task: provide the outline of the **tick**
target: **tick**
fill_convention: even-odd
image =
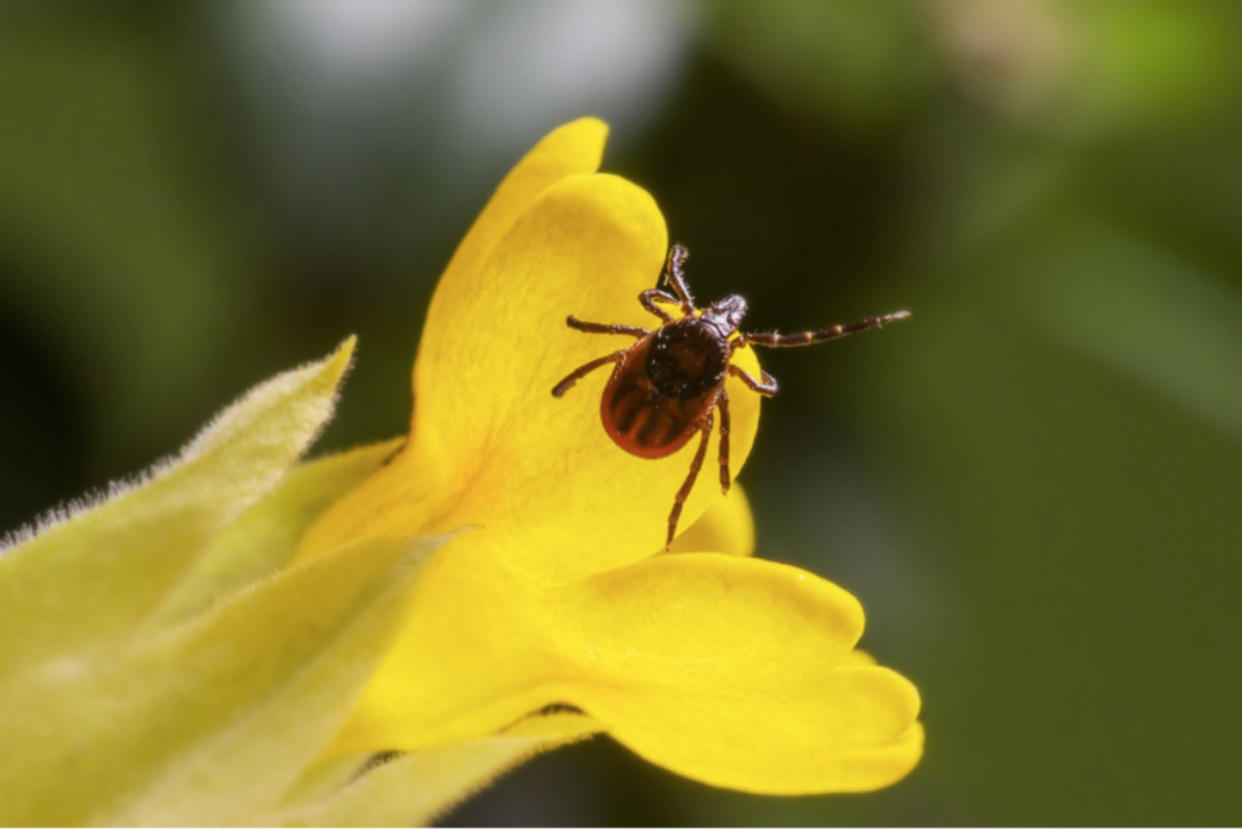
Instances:
[[[778,391],[777,381],[764,370],[758,380],[731,362],[733,352],[748,345],[768,347],[796,347],[825,342],[910,317],[906,310],[814,331],[791,334],[740,332],[738,328],[748,308],[745,298],[730,294],[698,313],[682,270],[689,251],[675,244],[668,253],[661,279],[675,290],[675,296],[660,288],[644,290],[637,298],[643,307],[662,321],[654,331],[641,327],[585,322],[569,315],[567,326],[586,333],[627,335],[637,338],[635,344],[581,365],[553,387],[552,396],[560,398],[578,381],[601,366],[616,364],[602,395],[600,411],[605,431],[620,448],[640,458],[657,459],[678,451],[698,432],[700,440],[685,481],[675,495],[668,521],[666,549],[672,544],[683,505],[701,469],[715,421],[715,409],[720,413],[719,478],[723,493],[727,493],[731,482],[729,470],[729,401],[725,389],[726,376],[733,375],[754,392],[769,398]],[[675,316],[658,303],[677,304],[681,316]]]

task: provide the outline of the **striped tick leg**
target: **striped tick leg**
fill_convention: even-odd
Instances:
[[[640,293],[639,299],[644,308],[665,322],[672,322],[674,317],[665,310],[656,305],[657,302],[677,304],[684,316],[693,316],[695,312],[693,297],[684,278],[682,267],[689,254],[684,246],[678,244],[672,246],[669,250],[661,277],[662,281],[666,281],[676,291],[676,296],[660,288],[646,290]]]
[[[675,497],[674,503],[668,519],[668,531],[665,550],[668,550],[674,537],[679,519],[685,500],[690,492],[700,470],[706,454],[707,445],[715,421],[710,409],[702,428],[701,439],[690,467],[688,475]]]
[[[739,339],[750,345],[769,347],[798,347],[828,341],[873,328],[880,328],[889,323],[907,319],[911,314],[907,311],[899,311],[889,314],[867,318],[850,324],[838,325],[816,331],[808,331],[795,334],[783,335],[776,333],[743,333]]]
[[[614,324],[604,324],[581,321],[571,315],[566,320],[568,326],[577,330],[589,333],[610,334],[624,334],[639,337],[643,337],[651,332],[644,328]]]
[[[727,495],[730,488],[731,480],[729,468],[729,446],[730,424],[729,402],[727,394],[722,386],[716,404],[720,412],[720,438],[718,452],[720,482],[723,494]]]
[[[683,273],[683,265],[689,255],[688,249],[679,244],[674,244],[669,250],[666,260],[663,276],[674,289],[680,301],[681,309],[684,315],[689,316],[694,314],[694,301]]]
[[[580,379],[596,369],[602,366],[619,361],[625,356],[628,350],[621,350],[591,361],[577,368],[554,386],[551,393],[555,397],[560,398]]]
[[[727,367],[729,374],[738,377],[748,388],[766,397],[773,397],[777,392],[779,387],[776,379],[765,370],[761,370],[762,380],[757,380],[738,366],[731,364]]]
[[[666,310],[656,305],[656,301],[677,304],[681,303],[678,298],[660,289],[647,289],[640,293],[639,301],[646,310],[658,317],[665,323],[673,321],[673,316]]]

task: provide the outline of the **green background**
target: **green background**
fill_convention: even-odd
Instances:
[[[750,300],[752,328],[794,330],[910,307],[912,322],[817,350],[771,353],[764,364],[781,380],[742,478],[756,510],[759,555],[811,568],[855,592],[868,611],[867,649],[914,680],[924,696],[927,756],[908,780],[875,795],[774,799],[711,790],[642,763],[605,739],[548,755],[516,771],[447,819],[460,824],[1238,824],[1240,691],[1238,588],[1242,557],[1242,2],[946,0],[667,4],[643,2],[488,4],[270,3],[4,3],[0,15],[0,524],[6,528],[175,450],[210,414],[250,385],[358,333],[362,343],[339,416],[319,446],[330,449],[402,433],[409,413],[408,373],[427,300],[443,263],[500,176],[545,130],[583,113],[599,114],[614,125],[605,165],[651,190],[691,257],[690,279],[702,298],[740,291]]]

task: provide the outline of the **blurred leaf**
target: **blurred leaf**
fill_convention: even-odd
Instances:
[[[191,87],[185,63],[190,52],[177,37],[176,14],[127,15],[128,4],[7,4],[0,22],[0,100],[5,101],[5,128],[0,136],[0,264],[11,266],[0,286],[0,297],[37,321],[41,339],[75,360],[73,380],[91,396],[94,437],[151,447],[176,437],[180,425],[211,403],[204,395],[204,372],[228,338],[237,336],[254,275],[242,265],[244,245],[240,208],[222,186],[229,180],[216,169],[218,141],[205,131],[204,102]]]
[[[1088,4],[1059,0],[933,0],[927,3],[929,30],[942,44],[944,55],[964,90],[990,105],[993,111],[1016,117],[1026,130],[1064,137],[1129,134],[1137,130],[1159,131],[1208,113],[1223,100],[1222,94],[1236,84],[1239,62],[1230,45],[1242,34],[1242,19],[1235,4],[1176,0],[1097,0]]]
[[[41,532],[0,555],[0,666],[7,673],[29,669],[31,664],[51,663],[82,648],[97,648],[121,636],[154,607],[175,580],[211,542],[220,529],[276,485],[287,469],[315,438],[333,411],[338,383],[348,366],[355,342],[350,338],[326,359],[277,376],[256,387],[221,413],[171,461],[154,467],[149,480],[132,487],[117,486],[107,500],[91,509],[76,508],[66,517],[55,517]]]
[[[284,567],[292,558],[294,548],[309,523],[331,503],[381,465],[406,439],[399,438],[322,458],[295,466],[273,493],[254,505],[220,533],[146,623],[157,628],[183,619],[200,611],[214,600]]]
[[[897,622],[909,633],[886,648],[911,667],[925,698],[929,734],[942,736],[921,770],[924,799],[948,805],[950,824],[1218,824],[1234,815],[1232,750],[1240,729],[1220,712],[1229,712],[1241,677],[1232,653],[1241,536],[1236,518],[1242,448],[1236,437],[1237,365],[1236,296],[1166,252],[1126,236],[1061,194],[1030,212],[948,271],[908,287],[916,314],[903,349],[889,337],[869,351],[875,361],[849,394],[862,406],[852,427],[864,437],[898,534],[932,577],[920,581],[922,612]],[[1004,762],[981,768],[978,758],[999,751]]]
[[[1234,46],[1241,31],[1236,4],[1205,2],[1170,2],[1166,0],[1108,0],[1094,3],[1066,4],[1078,43],[1079,63],[1069,97],[1076,110],[1075,119],[1097,125],[1152,128],[1171,125],[1189,116],[1204,114],[1235,81],[1239,67]]]
[[[400,756],[377,766],[325,801],[288,812],[280,817],[281,823],[299,826],[418,826],[427,824],[466,797],[509,769],[538,753],[590,735],[599,728],[594,721],[579,715],[554,715],[527,719],[537,723],[531,728],[526,720],[510,733]]]
[[[803,0],[780,0],[759,4],[736,0],[722,0],[704,5],[705,35],[719,57],[739,68],[766,93],[798,111],[809,111],[826,117],[843,126],[863,132],[885,124],[908,109],[929,80],[933,65],[925,39],[919,36],[917,7],[909,2],[877,3],[866,0],[836,0],[832,2],[807,2]]]
[[[159,636],[103,652],[67,660],[0,692],[6,717],[0,723],[0,737],[6,748],[0,771],[6,798],[0,809],[7,824],[251,824],[274,808],[305,766],[327,747],[380,656],[405,603],[415,564],[439,545],[439,539],[413,544],[389,541],[340,550],[286,572],[202,617]]]
[[[1034,272],[1031,279],[1014,280],[1014,301],[1058,339],[1085,352],[1147,385],[1152,391],[1235,440],[1242,440],[1242,385],[1238,381],[1242,367],[1242,296],[1136,238],[1125,237],[1101,224],[1092,223],[1061,231],[1023,264],[1023,270]]]

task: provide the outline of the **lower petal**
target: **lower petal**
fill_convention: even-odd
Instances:
[[[446,742],[484,737],[511,727],[557,699],[544,688],[551,673],[547,652],[540,647],[538,634],[539,608],[533,601],[535,594],[519,574],[494,568],[486,561],[485,548],[459,545],[476,532],[469,531],[445,545],[450,553],[427,562],[409,598],[407,613],[389,650],[356,703],[349,722],[338,737],[332,753],[396,750],[415,751]]]
[[[890,785],[910,773],[922,754],[923,732],[916,718],[917,698],[910,684],[890,669],[841,669],[834,672],[819,670],[809,672],[810,683],[798,689],[758,689],[744,697],[712,695],[705,690],[647,688],[642,690],[595,687],[580,694],[581,705],[617,740],[647,760],[685,776],[712,785],[761,794],[788,795],[869,791]]]
[[[686,554],[655,559],[601,574],[561,593],[558,647],[574,674],[568,699],[601,722],[614,737],[650,761],[706,783],[759,793],[788,794],[870,790],[894,782],[915,766],[921,751],[918,691],[890,669],[868,665],[850,650],[861,631],[862,611],[849,593],[798,569],[763,561],[708,554]]]

